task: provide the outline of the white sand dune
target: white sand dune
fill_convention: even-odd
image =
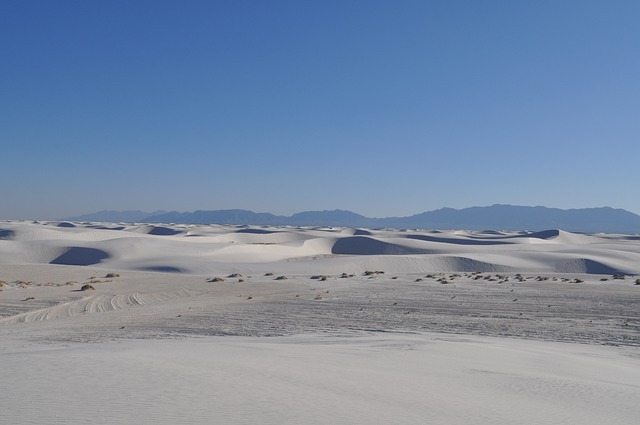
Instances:
[[[43,223],[4,222],[0,227],[0,262],[7,264],[55,264],[91,266],[122,270],[151,270],[203,274],[220,272],[221,264],[236,263],[253,264],[281,262],[284,269],[290,261],[307,261],[311,270],[319,258],[323,267],[331,267],[332,261],[341,266],[346,255],[352,263],[366,263],[368,268],[377,260],[381,266],[392,267],[394,272],[487,271],[492,270],[555,273],[640,274],[640,242],[628,235],[584,235],[555,230],[539,232],[525,232],[413,231],[274,227],[171,225],[131,225],[121,226],[85,223],[66,224],[62,227],[57,222]],[[363,265],[355,271],[363,271]]]
[[[347,228],[43,222],[0,222],[0,424],[262,423],[267,424],[426,424],[637,424],[640,413],[640,285],[634,284],[640,273],[640,237],[635,235],[577,234],[556,230],[537,232],[405,230]]]

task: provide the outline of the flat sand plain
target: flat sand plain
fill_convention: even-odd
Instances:
[[[264,423],[268,424],[321,423],[529,423],[632,424],[640,417],[640,287],[640,237],[632,235],[576,234],[555,230],[540,232],[377,230],[366,229],[40,222],[0,222],[0,246],[0,423]]]

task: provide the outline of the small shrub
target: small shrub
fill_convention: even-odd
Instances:
[[[24,301],[34,300],[36,298],[32,296],[30,297],[28,297],[23,300]]]
[[[88,284],[86,284],[82,286],[80,290],[83,291],[91,290],[95,290],[95,289],[92,285]]]
[[[288,278],[286,276],[282,275],[277,277],[276,276],[275,280],[287,280]]]
[[[615,274],[611,277],[613,277],[613,279],[620,280],[624,280],[625,278],[626,277],[622,274]]]
[[[264,276],[273,276],[274,274],[275,273],[268,272],[267,274],[266,272]]]
[[[635,284],[636,285],[640,285],[640,279],[636,279]]]
[[[228,276],[228,278],[241,278],[242,276],[242,274],[238,273],[233,273]]]
[[[207,279],[207,282],[224,282],[224,279],[220,277],[213,277],[215,278],[211,278]]]
[[[121,276],[117,273],[109,273],[105,275],[105,278],[116,278]]]

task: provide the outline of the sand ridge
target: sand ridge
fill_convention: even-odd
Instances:
[[[174,225],[69,223],[61,227],[59,222],[2,222],[0,226],[0,264],[53,264],[91,266],[120,270],[169,271],[190,274],[204,274],[230,271],[229,263],[253,264],[258,271],[261,263],[282,263],[281,268],[287,268],[286,263],[293,261],[306,261],[309,269],[332,269],[332,263],[339,265],[348,256],[354,264],[362,264],[357,271],[364,271],[364,263],[375,261],[387,270],[400,273],[453,271],[500,271],[552,273],[640,274],[640,242],[627,235],[578,234],[557,230],[536,232],[452,231],[291,227],[198,225]]]

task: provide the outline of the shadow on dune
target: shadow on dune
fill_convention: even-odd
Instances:
[[[170,236],[182,233],[182,231],[160,226],[153,226],[148,232],[149,235]]]
[[[10,240],[15,239],[15,237],[16,233],[12,230],[2,229],[0,229],[0,240]]]
[[[143,271],[159,272],[170,273],[182,273],[184,270],[180,268],[172,266],[162,266],[158,265],[160,266],[147,266],[135,268],[138,270]]]
[[[437,236],[419,235],[415,234],[406,236],[407,239],[413,239],[431,242],[445,243],[461,245],[502,245],[510,243],[506,242],[492,240],[452,238],[438,237]]]
[[[575,260],[570,260],[559,263],[555,268],[557,272],[566,273],[575,273],[598,274],[628,274],[623,271],[594,260],[588,259],[573,259]]]
[[[267,234],[278,233],[280,232],[267,230],[259,229],[253,229],[247,228],[245,229],[241,229],[236,231],[235,233],[248,234]]]
[[[484,234],[491,235],[491,239],[482,239],[482,237],[472,236],[465,238],[450,238],[417,234],[409,235],[405,238],[433,242],[446,243],[460,245],[500,245],[509,244],[508,240],[513,239],[532,238],[544,240],[551,240],[557,238],[562,233],[556,229],[542,231],[529,233],[525,233],[517,235],[505,235],[499,232],[493,232],[483,231]],[[495,236],[503,236],[497,238]]]
[[[533,238],[544,239],[546,240],[555,238],[560,235],[560,230],[556,229],[552,229],[550,230],[546,230],[537,232],[529,233],[522,234],[522,235],[510,236],[507,238]]]
[[[442,257],[437,257],[432,260],[432,267],[436,270],[463,272],[511,272],[515,270],[509,266],[498,264],[490,263],[473,259],[471,258],[455,256],[446,256]]]
[[[123,230],[126,228],[123,226],[111,227],[99,225],[95,226],[85,226],[88,228],[100,230],[113,230],[120,231],[118,230]]]
[[[83,247],[71,247],[66,251],[48,264],[67,265],[73,265],[84,266],[98,264],[103,260],[109,258],[109,254],[106,252],[98,249]]]
[[[431,251],[412,248],[390,243],[367,237],[361,236],[355,236],[353,237],[345,237],[337,239],[331,249],[331,254],[358,255],[403,255],[427,253]]]
[[[67,222],[62,222],[58,224],[57,227],[66,228],[75,228],[76,226],[75,224]]]

